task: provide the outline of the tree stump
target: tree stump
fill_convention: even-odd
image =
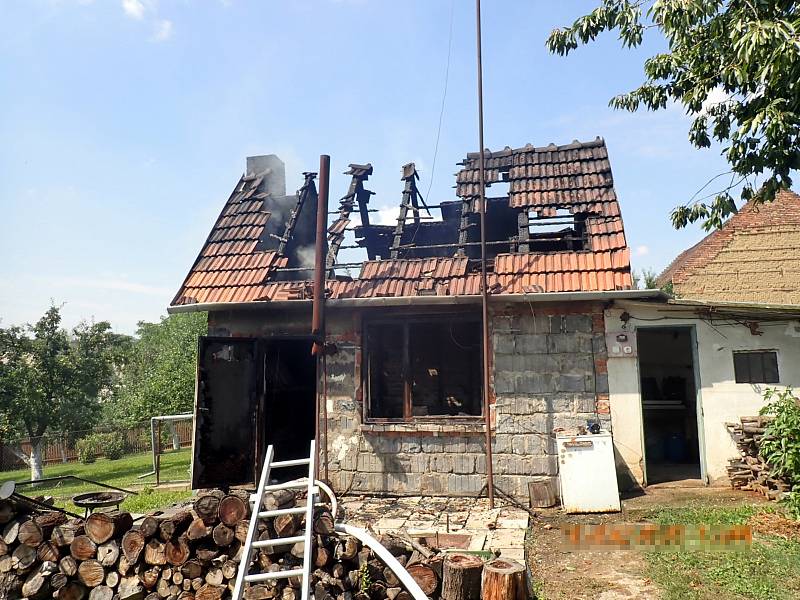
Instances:
[[[527,596],[525,581],[525,566],[511,559],[498,558],[484,565],[482,581],[482,600],[525,600]]]
[[[450,553],[444,558],[441,596],[442,600],[481,600],[481,577],[484,563],[480,557],[470,554]]]

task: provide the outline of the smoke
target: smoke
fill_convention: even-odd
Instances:
[[[299,247],[296,251],[297,258],[300,266],[304,268],[309,268],[313,269],[315,265],[315,246],[312,244]]]

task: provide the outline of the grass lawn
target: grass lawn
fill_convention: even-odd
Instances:
[[[139,492],[139,495],[131,495],[121,504],[121,508],[136,513],[142,513],[166,506],[189,497],[192,493],[187,490],[156,490],[146,486],[154,484],[155,476],[139,479],[137,477],[152,470],[152,454],[142,453],[112,461],[102,458],[91,464],[85,465],[80,463],[52,464],[45,467],[44,477],[72,475]],[[97,486],[72,480],[42,484],[38,486],[20,486],[19,491],[25,494],[51,496],[55,497],[55,504],[82,515],[84,510],[76,508],[70,501],[73,496],[79,493],[98,490]],[[173,481],[187,481],[189,477],[188,469],[191,457],[191,449],[176,450],[161,455],[160,479],[162,483]],[[21,470],[0,472],[0,483],[10,480],[22,482],[31,480],[29,468]]]
[[[703,552],[697,551],[669,552],[651,552],[646,554],[647,574],[661,589],[665,600],[690,599],[707,599],[724,600],[745,598],[771,600],[800,598],[800,538],[784,539],[775,535],[768,529],[763,533],[755,531],[751,549],[742,551]],[[774,506],[711,507],[697,506],[658,509],[646,516],[647,520],[666,525],[675,524],[694,524],[729,525],[750,524],[763,517],[781,518],[776,515],[763,515],[780,509]]]

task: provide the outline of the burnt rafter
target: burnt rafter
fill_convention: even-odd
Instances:
[[[420,204],[428,213],[430,219],[430,212],[416,185],[416,181],[420,178],[413,162],[403,165],[403,174],[401,180],[405,182],[399,214],[394,232],[393,239],[391,246],[390,258],[399,258],[403,233],[405,227],[409,209],[413,211],[413,217],[415,225],[419,226],[420,222]]]
[[[350,216],[357,201],[362,224],[369,233],[369,212],[368,205],[370,196],[375,193],[364,188],[364,183],[373,172],[372,164],[368,163],[364,165],[358,164],[349,164],[350,169],[343,174],[351,175],[351,182],[347,194],[341,198],[337,219],[328,227],[328,251],[326,261],[326,266],[329,270],[336,262],[338,252],[345,238],[345,233],[350,223]],[[368,237],[365,242],[369,242]]]
[[[314,172],[304,172],[304,182],[297,194],[297,202],[286,223],[283,236],[281,237],[277,252],[279,256],[286,256],[287,245],[290,240],[295,228],[298,218],[302,211],[303,207],[310,197],[315,197],[317,193],[314,181],[317,174]]]

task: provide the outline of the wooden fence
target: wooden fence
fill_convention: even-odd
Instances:
[[[120,429],[102,428],[88,431],[72,432],[62,437],[45,437],[42,448],[42,455],[44,464],[64,463],[77,462],[78,458],[76,446],[76,441],[93,433],[113,433],[124,437],[125,443],[125,455],[131,455],[151,451],[151,440],[150,423],[146,422],[129,428]],[[28,467],[18,454],[20,452],[30,457],[31,444],[28,438],[0,445],[0,471],[4,471],[22,469]],[[192,446],[192,420],[174,422],[175,433],[182,448]],[[169,424],[162,424],[162,448],[166,450],[173,447],[171,428]]]

